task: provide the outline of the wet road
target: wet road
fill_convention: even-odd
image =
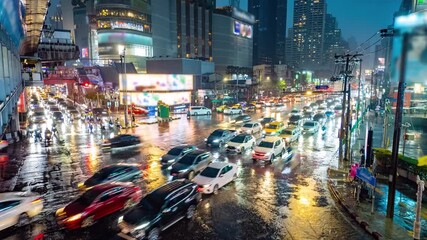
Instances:
[[[240,167],[240,174],[237,180],[221,189],[218,195],[204,196],[197,212],[195,220],[191,222],[182,221],[162,233],[162,239],[369,239],[366,234],[343,215],[335,205],[328,192],[326,184],[326,170],[328,166],[338,164],[330,161],[337,150],[338,143],[337,134],[338,119],[327,122],[327,134],[303,135],[294,146],[294,157],[289,161],[278,159],[271,165],[253,164],[249,152],[241,155],[226,154],[222,149],[210,149],[217,161],[227,161],[235,163]],[[45,207],[43,214],[35,218],[30,225],[21,229],[10,229],[0,233],[0,239],[30,239],[42,232],[47,239],[116,239],[116,223],[119,213],[102,220],[88,230],[64,231],[56,224],[54,216],[55,211],[69,202],[78,194],[77,184],[86,179],[100,168],[111,163],[126,162],[139,163],[147,170],[147,176],[141,186],[146,193],[169,181],[167,170],[161,168],[159,158],[172,147],[183,144],[193,144],[205,150],[204,138],[217,128],[236,128],[228,122],[232,117],[215,114],[211,116],[201,116],[188,119],[184,116],[180,119],[169,123],[143,125],[128,131],[141,136],[144,145],[136,151],[129,151],[124,154],[111,155],[103,154],[100,149],[100,144],[104,138],[110,138],[110,133],[102,134],[98,131],[94,134],[89,134],[85,125],[79,122],[72,124],[62,124],[60,130],[61,136],[65,141],[64,145],[55,144],[47,149],[43,144],[31,142],[14,153],[19,157],[2,165],[0,190],[18,191],[28,189],[43,194]],[[273,116],[277,119],[286,120],[293,106],[287,104],[287,111],[275,112],[268,108],[251,114],[253,121],[264,116]]]

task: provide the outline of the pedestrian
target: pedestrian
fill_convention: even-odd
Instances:
[[[363,165],[365,160],[364,158],[365,152],[365,146],[363,145],[360,150],[359,152],[360,154],[360,164]]]
[[[135,122],[136,122],[135,118],[135,114],[132,113],[132,117],[131,115],[132,119],[132,125],[135,126]]]

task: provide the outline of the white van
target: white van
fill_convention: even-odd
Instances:
[[[211,115],[211,109],[207,108],[203,106],[191,106],[190,110],[189,110],[188,114],[192,116],[203,115]]]

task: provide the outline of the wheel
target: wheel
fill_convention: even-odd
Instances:
[[[188,179],[191,180],[194,178],[194,171],[190,171],[188,175]]]
[[[251,149],[254,149],[255,147],[255,143],[253,143]]]
[[[272,154],[270,160],[270,164],[272,164],[274,160],[275,156],[276,155]]]
[[[219,148],[221,148],[225,145],[224,144],[221,140],[219,143]]]
[[[18,220],[17,227],[22,227],[28,224],[29,224],[30,220],[27,214],[24,213],[20,215]]]
[[[186,217],[188,219],[193,219],[194,217],[196,208],[195,205],[190,205],[192,206],[189,206],[188,210],[187,208]]]
[[[81,224],[82,229],[83,228],[86,228],[92,226],[94,223],[94,218],[93,216],[89,216],[83,220]]]
[[[243,147],[242,146],[240,153],[243,154],[245,152],[245,148]]]
[[[233,180],[234,182],[237,178],[237,174],[236,172],[233,176]]]
[[[193,115],[196,116],[199,114],[196,112],[195,111]]]
[[[147,240],[155,240],[159,239],[159,230],[158,228],[155,228],[151,229],[149,233],[147,238],[149,239]]]
[[[208,110],[207,115],[211,115],[211,112],[209,111]]]
[[[242,114],[244,112],[240,111],[239,110],[239,114]]]
[[[213,194],[217,195],[218,193],[218,187],[219,189],[218,185],[215,185],[213,190]]]
[[[124,207],[124,209],[126,209],[130,208],[135,205],[135,203],[133,199],[131,198],[130,198],[125,202]]]

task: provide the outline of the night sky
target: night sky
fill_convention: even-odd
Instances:
[[[335,16],[338,20],[339,26],[342,30],[344,38],[347,39],[352,36],[354,36],[359,44],[365,41],[373,34],[381,28],[385,28],[392,23],[394,11],[397,11],[402,0],[327,0],[327,11]],[[293,0],[288,0],[288,18],[287,23],[288,29],[292,24],[292,20]],[[228,5],[229,0],[217,0],[218,6]],[[241,8],[247,10],[247,0],[241,0]]]

